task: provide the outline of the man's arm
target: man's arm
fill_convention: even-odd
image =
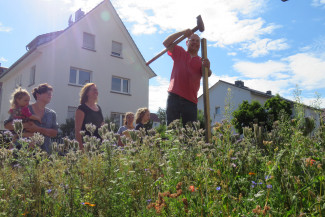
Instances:
[[[186,30],[181,31],[173,34],[169,36],[164,40],[163,45],[171,52],[173,52],[174,46],[172,46],[173,42],[177,40],[180,37],[184,35],[184,36],[188,37],[192,35],[193,33],[190,29],[186,29]]]

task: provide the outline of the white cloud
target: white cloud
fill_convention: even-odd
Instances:
[[[293,91],[291,87],[298,85],[306,91],[325,88],[325,54],[299,53],[277,61],[269,61],[261,63],[242,61],[237,62],[233,67],[237,71],[243,76],[247,78],[245,81],[245,85],[253,89],[263,91],[272,90],[273,93],[278,93],[285,96],[291,95]]]
[[[261,39],[251,42],[244,44],[244,49],[249,51],[250,53],[251,51],[251,56],[254,57],[264,56],[270,53],[270,51],[276,51],[283,50],[289,48],[289,46],[286,42],[285,43],[286,39],[278,39],[274,40],[267,38],[263,39]]]
[[[8,32],[12,31],[12,28],[10,27],[3,26],[3,25],[0,21],[0,32]]]
[[[151,82],[156,82],[156,84],[154,85],[149,85],[149,108],[151,112],[157,112],[159,108],[166,108],[167,97],[168,95],[167,91],[169,86],[169,80],[160,76],[156,76],[158,77],[153,78]]]
[[[8,60],[3,57],[0,57],[0,62],[7,62]]]
[[[257,79],[261,79],[274,78],[283,79],[288,77],[288,75],[283,73],[288,71],[288,67],[285,63],[274,61],[269,61],[262,63],[257,63],[251,62],[242,61],[235,63],[234,68],[237,71],[247,78]]]
[[[316,7],[321,6],[325,6],[325,0],[313,0],[312,3],[312,5]]]
[[[304,89],[309,90],[320,88],[325,88],[325,60],[324,56],[318,57],[313,54],[309,53],[299,53],[289,57],[284,60],[287,60],[291,71],[292,71],[293,75],[292,79],[291,79],[293,83],[298,84],[304,88]]]

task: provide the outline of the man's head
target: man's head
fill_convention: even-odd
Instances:
[[[196,56],[200,48],[200,37],[196,34],[192,34],[189,38],[186,43],[188,48],[187,49],[188,52],[192,54],[196,54]]]

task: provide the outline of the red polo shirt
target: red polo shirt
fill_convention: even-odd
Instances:
[[[201,67],[202,66],[201,57],[197,56],[192,58],[191,55],[181,47],[176,44],[172,52],[168,51],[168,55],[171,56],[174,62],[173,69],[171,75],[168,91],[169,92],[176,94],[196,104],[198,103],[197,95],[200,85],[200,80],[202,76],[202,72]]]

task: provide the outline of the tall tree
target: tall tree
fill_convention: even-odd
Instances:
[[[291,103],[281,98],[279,94],[277,94],[277,95],[271,98],[270,98],[265,102],[264,107],[268,115],[268,128],[272,130],[272,126],[273,122],[279,120],[279,115],[282,110],[286,115],[291,116],[292,112],[292,110]]]
[[[166,109],[163,109],[159,107],[157,114],[159,119],[160,119],[160,123],[161,125],[165,125],[166,123]]]
[[[243,133],[243,127],[252,127],[253,124],[256,123],[266,122],[266,118],[267,116],[265,111],[261,104],[257,101],[252,101],[251,105],[246,99],[243,103],[239,105],[238,109],[234,111],[232,115],[233,115],[232,123],[237,131],[241,134]]]

